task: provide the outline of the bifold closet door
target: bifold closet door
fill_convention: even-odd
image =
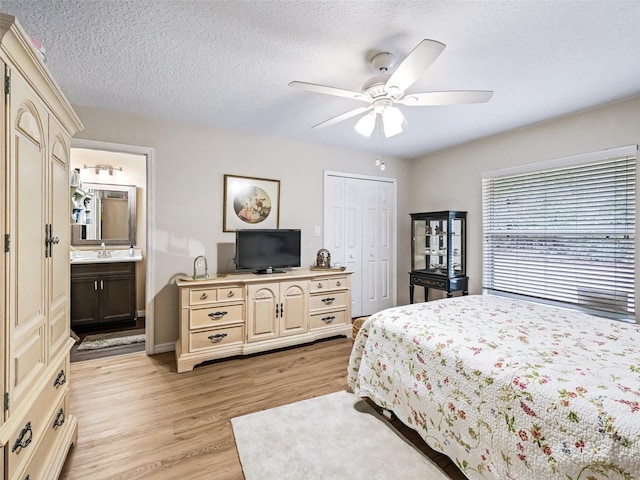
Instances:
[[[333,263],[339,262],[352,272],[352,317],[367,315],[394,305],[393,292],[395,288],[395,271],[393,250],[395,246],[395,237],[393,225],[395,221],[395,183],[388,181],[336,175],[326,175],[324,188],[325,206],[325,246],[331,253]]]

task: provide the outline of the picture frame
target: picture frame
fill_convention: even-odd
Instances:
[[[280,191],[280,180],[224,174],[223,201],[223,232],[234,232],[238,229],[279,229]]]

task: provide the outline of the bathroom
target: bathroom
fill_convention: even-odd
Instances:
[[[146,213],[147,157],[142,155],[94,149],[72,147],[70,167],[70,213],[71,329],[77,340],[71,354],[71,361],[77,361],[145,350],[145,330],[146,235]]]

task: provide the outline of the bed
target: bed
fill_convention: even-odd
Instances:
[[[573,311],[490,295],[470,295],[393,308],[372,315],[362,326],[355,340],[348,368],[348,385],[356,395],[369,398],[378,405],[393,412],[403,423],[417,431],[429,446],[449,456],[469,479],[567,480],[626,479],[640,478],[640,327]]]

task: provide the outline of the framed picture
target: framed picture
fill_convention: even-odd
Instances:
[[[280,184],[278,180],[230,175],[224,174],[223,227],[223,232],[233,232],[238,229],[274,229],[279,227]]]

